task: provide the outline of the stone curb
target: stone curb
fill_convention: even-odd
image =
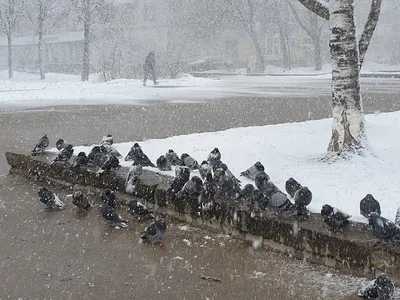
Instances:
[[[400,249],[395,247],[373,248],[372,244],[376,241],[366,230],[366,224],[356,223],[348,230],[338,235],[332,234],[323,223],[319,214],[312,214],[308,221],[299,221],[295,219],[280,219],[272,214],[265,213],[261,216],[253,217],[248,210],[231,201],[219,201],[220,209],[207,216],[200,215],[196,208],[197,199],[193,199],[196,205],[191,205],[191,199],[181,199],[169,204],[167,196],[167,191],[173,178],[150,171],[144,170],[137,188],[136,197],[140,198],[158,212],[191,224],[211,230],[230,234],[236,237],[252,241],[257,240],[266,247],[296,258],[319,264],[331,266],[354,275],[371,277],[373,268],[384,271],[396,282],[400,282]],[[8,163],[11,167],[10,173],[18,173],[40,181],[46,180],[58,184],[70,186],[76,185],[83,186],[89,186],[101,189],[109,188],[124,194],[124,182],[128,169],[123,167],[111,173],[104,173],[99,176],[86,170],[74,170],[62,165],[49,165],[55,154],[47,154],[34,157],[22,154],[7,152],[6,157]]]

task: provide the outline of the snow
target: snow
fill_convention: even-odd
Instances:
[[[247,95],[252,96],[270,95],[279,96],[285,95],[302,96],[315,92],[330,94],[331,75],[329,65],[325,65],[322,71],[314,71],[310,68],[295,68],[289,71],[277,68],[266,70],[269,75],[261,76],[231,75],[221,75],[205,78],[199,78],[186,74],[182,74],[176,79],[159,79],[160,84],[154,88],[150,80],[147,87],[142,86],[142,80],[136,79],[118,79],[106,82],[101,82],[97,74],[91,74],[89,82],[82,82],[79,75],[72,75],[48,73],[45,80],[41,80],[37,74],[14,72],[14,79],[7,79],[8,71],[0,71],[0,108],[16,108],[79,105],[93,105],[112,104],[127,105],[142,104],[148,101],[195,102],[221,98]],[[383,70],[394,73],[399,73],[400,67],[393,67],[375,64],[370,65],[366,64],[363,68],[366,72],[382,72],[386,74]],[[390,81],[396,79],[384,79]]]
[[[308,209],[314,212],[320,212],[321,206],[327,203],[352,215],[352,220],[367,222],[359,213],[359,202],[366,194],[371,193],[381,204],[382,215],[394,221],[397,208],[400,204],[398,197],[400,190],[400,139],[396,138],[400,129],[400,112],[366,115],[365,122],[369,145],[369,151],[363,156],[352,157],[347,160],[320,160],[324,157],[330,139],[332,119],[325,119],[316,121],[230,129],[224,131],[176,136],[165,139],[153,139],[139,142],[143,150],[153,162],[161,155],[172,149],[179,154],[186,152],[199,161],[206,159],[209,152],[216,146],[220,149],[223,161],[227,164],[229,168],[242,182],[242,187],[248,183],[255,183],[250,180],[239,176],[240,172],[246,169],[258,160],[263,163],[271,179],[281,190],[285,191],[285,182],[290,176],[311,189],[314,197]],[[135,141],[114,144],[118,151],[125,156]],[[75,146],[75,155],[81,151],[89,152],[92,146]],[[175,170],[162,172],[150,167],[148,169],[173,176]],[[120,161],[122,166],[129,166],[131,162]],[[191,175],[199,175],[197,171],[193,171]],[[114,136],[114,141],[118,141],[118,137]],[[58,151],[54,148],[49,151]]]

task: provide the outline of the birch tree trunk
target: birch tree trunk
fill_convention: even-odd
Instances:
[[[42,12],[40,12],[38,23],[38,61],[40,76],[41,80],[44,80],[45,78],[45,71],[43,57],[43,39],[44,21],[44,17],[42,14]]]
[[[84,0],[84,42],[82,70],[81,80],[84,81],[88,81],[89,79],[90,65],[90,35],[91,9],[90,0]]]
[[[332,92],[333,122],[332,135],[328,150],[333,152],[356,151],[360,150],[363,146],[365,137],[364,130],[364,118],[359,81],[359,54],[357,44],[354,17],[354,0],[329,0],[330,30],[330,49],[332,60]]]
[[[13,77],[13,60],[12,43],[12,33],[10,32],[7,33],[8,47],[8,73],[9,79],[12,79]]]

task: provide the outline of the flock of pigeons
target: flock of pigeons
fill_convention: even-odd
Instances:
[[[306,218],[310,215],[307,206],[312,202],[312,193],[308,187],[302,185],[293,178],[289,178],[286,182],[285,187],[287,194],[281,191],[271,180],[261,162],[257,162],[239,175],[254,180],[254,184],[247,184],[241,189],[241,181],[233,175],[225,163],[221,159],[221,154],[218,148],[214,148],[209,154],[206,160],[199,163],[187,153],[183,153],[180,157],[171,148],[165,155],[161,155],[154,165],[137,142],[134,144],[123,160],[133,162],[126,177],[125,186],[126,192],[134,195],[142,172],[142,167],[152,167],[164,171],[171,170],[175,165],[175,177],[168,191],[168,199],[172,201],[176,198],[196,199],[198,206],[203,213],[213,210],[218,204],[217,197],[235,200],[241,199],[252,210],[271,210],[278,215],[287,215]],[[99,144],[93,147],[87,156],[85,152],[81,152],[73,158],[74,149],[72,145],[61,139],[56,142],[56,148],[60,151],[51,164],[62,163],[70,164],[72,168],[95,168],[97,173],[107,172],[119,167],[119,160],[123,158],[113,145],[113,135],[106,135]],[[368,219],[372,234],[378,239],[378,243],[398,244],[400,240],[400,209],[397,213],[395,223],[381,216],[380,203],[369,193],[360,202],[360,213]],[[395,287],[385,274],[381,274],[368,286],[360,290],[359,295],[369,299],[390,299]],[[107,188],[101,195],[102,200],[101,215],[106,222],[114,226],[124,228],[128,227],[128,221],[120,217],[115,210],[115,193]],[[338,233],[350,224],[350,215],[326,203],[320,211],[324,221],[334,233]],[[141,238],[153,242],[160,241],[166,230],[166,223],[164,219],[158,218],[142,233]],[[150,220],[155,219],[154,213],[141,203],[136,200],[131,200],[128,205],[128,210],[137,220]],[[40,201],[50,208],[56,207],[63,208],[64,204],[54,193],[43,187],[39,192]],[[82,209],[86,209],[92,205],[81,191],[76,191],[73,196],[73,204]],[[41,154],[49,145],[49,140],[46,135],[39,140],[31,155]],[[193,170],[197,170],[200,176],[189,176]]]

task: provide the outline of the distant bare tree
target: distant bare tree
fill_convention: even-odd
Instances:
[[[358,45],[357,46],[356,29],[354,18],[354,0],[331,0],[327,3],[321,0],[297,0],[318,15],[329,20],[330,26],[330,48],[332,60],[332,107],[333,123],[332,134],[328,149],[328,151],[339,153],[349,151],[361,153],[365,145],[364,115],[360,91],[359,76],[363,60],[379,18],[381,4],[383,0],[372,0],[370,13]]]
[[[300,11],[294,7],[291,0],[286,0],[296,20],[302,29],[307,33],[310,38],[312,42],[314,53],[313,58],[314,56],[314,70],[322,70],[322,30],[328,21],[324,21],[324,19],[318,18],[318,16],[308,10],[304,12]]]
[[[28,3],[27,1],[26,11],[29,18],[32,23],[35,27],[36,32],[38,36],[38,64],[40,75],[40,77],[43,81],[45,78],[45,65],[43,57],[43,53],[44,43],[43,37],[47,31],[55,27],[65,19],[70,11],[70,7],[72,3],[72,0],[33,0]]]
[[[240,22],[241,25],[252,41],[254,46],[257,59],[256,68],[256,72],[264,72],[266,63],[265,62],[264,50],[265,38],[265,32],[260,32],[260,28],[264,28],[261,26],[257,26],[261,24],[260,23],[256,16],[259,11],[263,9],[263,4],[266,5],[266,0],[259,1],[251,0],[225,0],[229,7],[232,17]]]
[[[7,35],[8,47],[8,74],[10,79],[13,78],[13,62],[12,41],[12,37],[14,32],[16,28],[17,22],[21,15],[23,4],[24,4],[22,0],[0,0],[0,31]]]

